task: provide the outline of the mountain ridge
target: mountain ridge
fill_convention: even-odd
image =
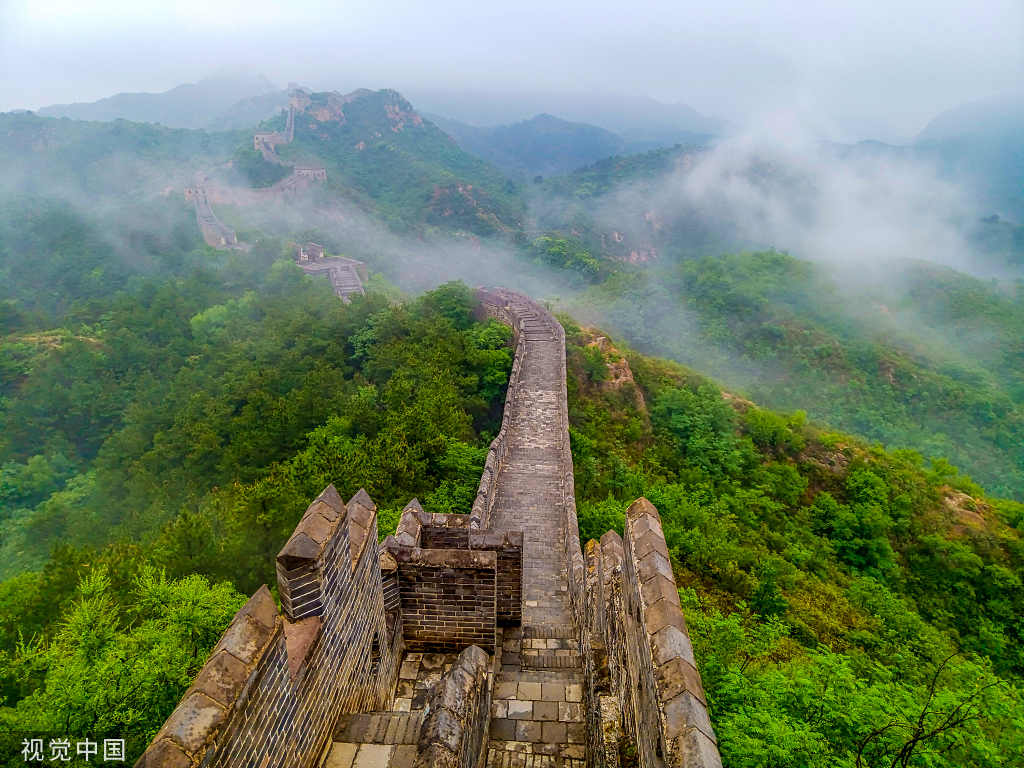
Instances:
[[[139,92],[120,93],[94,102],[50,105],[35,111],[41,117],[66,117],[79,120],[97,120],[108,122],[119,118],[137,122],[157,123],[174,128],[200,128],[243,99],[281,90],[261,74],[222,71],[210,75],[194,84],[182,84],[161,93]]]

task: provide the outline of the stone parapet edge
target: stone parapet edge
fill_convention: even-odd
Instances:
[[[642,612],[642,625],[647,639],[659,704],[662,730],[669,748],[668,763],[679,768],[721,768],[722,764],[703,689],[682,609],[658,510],[649,500],[640,497],[626,511],[623,567],[632,567],[635,572]]]
[[[526,353],[526,344],[521,319],[512,311],[506,296],[507,292],[497,288],[493,293],[479,288],[477,298],[482,305],[492,308],[491,314],[512,328],[516,346],[506,394],[506,399],[501,428],[489,447],[484,468],[470,515],[473,528],[488,528],[491,510],[494,505],[498,473],[509,452],[509,424],[515,409],[519,403],[519,378],[523,359]]]
[[[201,762],[223,726],[229,722],[237,703],[246,700],[250,685],[256,677],[262,656],[284,630],[284,622],[265,583],[236,614],[185,695],[136,763],[136,768],[188,768]]]
[[[486,754],[487,735],[490,725],[492,673],[488,654],[478,646],[469,646],[461,652],[457,661],[433,688],[427,701],[417,747],[417,758],[414,768],[474,768],[481,764]]]

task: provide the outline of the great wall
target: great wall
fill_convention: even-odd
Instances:
[[[197,182],[184,188],[184,199],[194,201],[197,221],[206,243],[214,248],[228,250],[249,250],[251,245],[238,241],[236,232],[222,222],[213,211],[212,204],[245,205],[286,200],[299,196],[315,182],[325,182],[328,176],[323,165],[286,163],[278,157],[275,147],[293,141],[295,116],[304,112],[312,104],[308,91],[294,83],[289,83],[290,91],[285,133],[261,131],[254,133],[254,148],[262,153],[264,159],[278,165],[289,165],[293,170],[286,178],[270,186],[261,188],[246,188],[225,186],[201,172],[197,174]],[[321,246],[309,241],[307,249],[291,242],[296,263],[308,274],[326,278],[337,296],[347,302],[353,293],[365,293],[362,281],[368,278],[365,263],[341,257],[325,256]],[[359,97],[364,91],[357,91],[345,96],[334,96],[341,104]]]
[[[479,290],[479,316],[490,315],[512,327],[515,351],[501,430],[490,447],[475,502],[467,514],[430,514],[414,499],[404,508],[395,534],[378,545],[376,505],[363,490],[345,503],[331,485],[311,504],[276,560],[279,608],[265,585],[237,613],[185,696],[136,764],[137,768],[185,768],[241,766],[313,768],[620,768],[620,748],[631,744],[640,768],[712,768],[722,766],[657,510],[643,497],[628,507],[623,538],[611,531],[580,549],[569,438],[564,330],[551,314],[523,293]]]

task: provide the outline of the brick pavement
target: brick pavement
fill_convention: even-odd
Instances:
[[[524,303],[514,307],[515,313],[524,318],[526,349],[520,373],[519,393],[510,424],[510,454],[498,473],[496,498],[489,524],[495,532],[522,531],[524,535],[523,556],[523,625],[566,625],[571,623],[564,546],[564,512],[561,500],[561,453],[562,439],[560,419],[561,365],[564,349],[550,324],[556,321],[540,316],[535,309]]]
[[[527,351],[521,362],[518,397],[510,414],[510,452],[496,477],[497,493],[489,524],[496,532],[523,531],[523,629],[506,629],[502,649],[502,662],[493,697],[488,768],[583,768],[586,759],[582,704],[583,675],[579,663],[569,604],[564,510],[561,480],[563,429],[560,418],[561,366],[565,351],[550,317],[531,303],[513,300],[513,312],[522,319]]]

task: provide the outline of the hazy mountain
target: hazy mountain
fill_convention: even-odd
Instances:
[[[1024,94],[1012,94],[992,97],[974,101],[944,111],[930,121],[917,137],[917,141],[969,136],[980,137],[1014,136],[1021,137],[1024,133]]]
[[[719,136],[712,133],[702,133],[676,129],[664,128],[666,129],[630,129],[620,133],[627,146],[627,153],[633,154],[646,152],[658,149],[672,147],[678,144],[705,144],[712,143]]]
[[[539,114],[554,114],[566,120],[599,126],[614,133],[625,136],[632,142],[649,140],[666,131],[679,131],[716,136],[728,133],[726,121],[703,115],[687,104],[670,104],[643,97],[608,94],[568,94],[525,92],[426,90],[413,90],[407,92],[410,98],[425,111],[477,126],[492,126],[515,123]]]
[[[986,213],[995,213],[1024,223],[1024,94],[991,97],[967,103],[941,113],[932,120],[918,136],[914,146],[916,154],[932,158],[945,175],[963,184],[982,201]]]
[[[941,113],[931,120],[913,142],[902,147],[875,141],[864,141],[848,145],[826,142],[819,143],[823,150],[842,158],[869,156],[911,157],[932,162],[942,176],[961,185],[976,201],[976,211],[983,215],[997,214],[1019,223],[1024,221],[1024,94],[988,98],[964,104]]]
[[[226,70],[214,74],[195,84],[183,84],[162,93],[122,93],[90,103],[57,105],[41,108],[36,114],[47,117],[66,117],[82,120],[110,121],[120,118],[136,122],[159,123],[166,126],[180,128],[198,128],[204,126],[240,100],[259,95],[280,92],[280,88],[259,74]]]
[[[288,97],[289,91],[285,89],[280,91],[263,93],[245,98],[235,103],[215,118],[206,124],[206,128],[212,130],[222,130],[243,129],[253,127],[262,121],[271,118],[280,110],[288,107]]]
[[[491,163],[510,176],[529,177],[539,174],[545,176],[570,172],[575,169],[592,163],[601,158],[627,152],[627,144],[622,138],[602,128],[582,123],[569,122],[547,114],[541,114],[529,120],[488,128],[482,128],[430,114],[427,118],[456,140],[460,147]]]

